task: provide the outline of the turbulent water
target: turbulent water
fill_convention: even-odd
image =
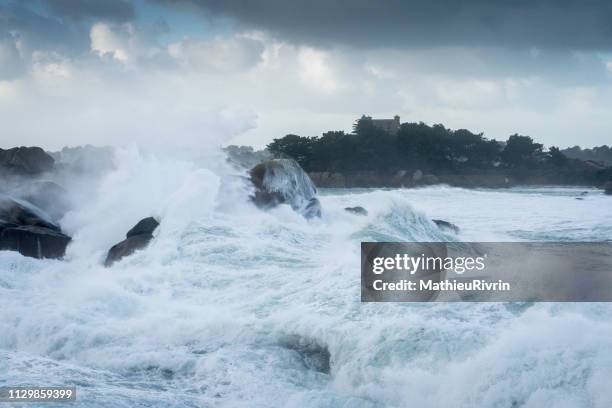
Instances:
[[[360,241],[460,240],[469,241],[564,240],[591,241],[612,240],[612,200],[598,191],[572,188],[543,188],[499,190],[469,190],[441,187],[406,190],[320,190],[323,218],[307,220],[286,206],[260,212],[248,200],[248,191],[242,178],[180,160],[165,160],[126,150],[117,157],[117,169],[102,178],[91,194],[83,195],[76,209],[61,219],[62,227],[74,237],[65,261],[31,259],[12,252],[0,252],[0,385],[77,385],[78,407],[266,407],[270,406],[361,407],[395,406],[426,407],[612,407],[612,307],[606,304],[360,304]],[[150,247],[108,268],[101,266],[105,253],[136,221],[152,214],[163,220]],[[442,232],[431,222],[432,218],[448,220],[462,228],[458,235]],[[343,211],[344,206],[364,206],[370,214],[363,218]]]

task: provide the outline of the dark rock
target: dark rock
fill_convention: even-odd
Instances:
[[[5,223],[12,224],[16,226],[37,226],[60,232],[60,227],[52,221],[48,214],[35,206],[25,201],[14,199],[5,195],[0,195],[0,223]]]
[[[157,227],[159,226],[159,222],[155,218],[151,217],[147,217],[138,222],[134,227],[127,232],[126,237],[128,238],[135,235],[146,234],[152,234]]]
[[[150,234],[142,234],[138,235],[135,235],[128,238],[113,246],[109,251],[106,259],[104,263],[105,266],[111,266],[115,262],[123,258],[132,254],[137,250],[145,248],[154,237]]]
[[[43,227],[27,225],[23,226],[11,227],[3,229],[0,235],[0,249],[17,251],[25,256],[37,258],[60,258],[64,256],[68,244],[72,239],[58,231]]]
[[[604,187],[604,193],[607,195],[612,195],[612,181],[604,184],[603,189]]]
[[[434,219],[432,221],[442,230],[449,230],[455,233],[459,233],[459,227],[447,221]]]
[[[344,208],[345,210],[346,211],[352,213],[356,215],[366,216],[368,215],[368,211],[364,208],[360,206],[357,206],[353,207],[348,207]]]
[[[59,226],[50,220],[49,216],[38,208],[27,202],[0,195],[0,249],[17,251],[26,256],[38,258],[61,258],[65,253],[66,248],[71,238],[62,233]]]
[[[574,199],[579,200],[583,200],[585,199],[581,197],[577,197]]]
[[[0,168],[2,168],[6,171],[12,173],[26,175],[32,175],[41,173],[52,170],[54,163],[54,159],[49,155],[40,147],[22,147],[24,146],[3,150],[5,149],[0,149]]]
[[[291,159],[274,159],[260,163],[250,170],[250,179],[255,188],[255,192],[251,199],[258,207],[266,209],[285,203],[307,218],[316,217],[321,215],[320,203],[316,197],[316,189],[309,176],[303,170],[298,163]]]
[[[327,347],[312,339],[296,335],[292,335],[281,339],[281,346],[294,351],[298,354],[307,368],[323,373],[328,374],[330,373],[331,364],[330,366],[331,355]]]
[[[132,254],[137,250],[145,248],[153,238],[152,234],[159,224],[159,222],[152,217],[147,217],[138,222],[126,235],[126,239],[111,247],[108,253],[104,263],[105,266],[110,266],[115,262],[123,258]]]

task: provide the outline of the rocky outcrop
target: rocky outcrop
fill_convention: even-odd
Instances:
[[[0,168],[3,172],[11,174],[28,175],[33,175],[52,170],[54,165],[54,159],[49,155],[40,147],[24,147],[22,146],[4,150],[0,148]]]
[[[360,206],[356,206],[354,207],[348,207],[344,208],[344,210],[353,214],[362,216],[366,216],[368,215],[368,211],[364,208]]]
[[[273,159],[258,164],[250,170],[250,179],[255,189],[254,195],[250,197],[258,207],[266,209],[275,207],[280,204],[288,204],[294,210],[307,218],[320,217],[321,213],[320,203],[316,195],[316,189],[310,178],[293,159]]]
[[[60,258],[64,256],[67,246],[71,240],[71,238],[60,232],[48,228],[33,226],[18,226],[4,229],[0,236],[0,249],[16,251],[27,257],[41,258]]]
[[[29,203],[6,196],[0,196],[0,249],[16,251],[25,256],[37,258],[60,258],[64,256],[67,246],[72,239],[68,236],[63,234],[59,226],[52,221],[48,215],[38,208]]]
[[[159,226],[159,222],[155,218],[151,217],[148,217],[141,220],[131,229],[127,232],[126,237],[130,238],[129,237],[146,234],[152,234],[157,227]]]
[[[147,217],[138,222],[135,226],[128,231],[126,235],[126,239],[111,247],[104,263],[105,266],[110,266],[115,262],[123,258],[132,254],[137,250],[145,248],[153,238],[153,231],[159,226],[159,222],[154,217]]]
[[[16,199],[5,195],[0,195],[0,224],[19,226],[34,226],[41,227],[60,232],[60,227],[55,223],[51,219],[46,213],[39,208],[25,201]]]

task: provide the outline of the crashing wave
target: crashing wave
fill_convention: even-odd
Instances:
[[[307,173],[301,168],[297,162],[291,159],[273,159],[261,163],[252,168],[250,172],[250,177],[256,189],[255,193],[252,199],[259,208],[271,208],[284,203],[289,204],[293,209],[307,218],[321,217],[321,209],[317,194],[316,188]]]

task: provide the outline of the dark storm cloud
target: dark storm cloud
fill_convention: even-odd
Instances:
[[[484,0],[315,0],[304,1],[272,0],[155,0],[169,4],[192,3],[211,13],[232,17],[250,27],[267,30],[294,41],[325,44],[332,42],[362,47],[383,46],[397,47],[460,46],[529,47],[581,50],[607,50],[612,48],[612,2],[604,0],[531,0],[500,1]]]
[[[68,53],[72,53],[76,50],[86,49],[88,45],[88,41],[87,37],[80,33],[73,27],[64,23],[56,18],[42,14],[30,8],[27,2],[11,2],[4,5],[0,2],[0,31],[9,32],[21,43],[25,51],[52,49]]]
[[[43,3],[48,5],[49,8],[60,16],[65,16],[73,19],[92,18],[117,20],[121,21],[133,19],[135,15],[134,7],[130,2],[123,0],[45,0]]]

